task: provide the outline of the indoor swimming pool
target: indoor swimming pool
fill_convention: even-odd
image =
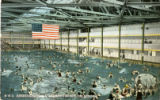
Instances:
[[[84,98],[74,96],[75,95],[79,95],[83,91],[83,95],[88,95],[90,90],[94,91],[99,96],[98,100],[106,100],[109,96],[110,92],[117,83],[121,89],[127,84],[134,88],[134,80],[137,75],[131,75],[134,70],[139,72],[139,74],[146,73],[150,74],[157,78],[158,82],[160,79],[160,67],[147,66],[136,64],[122,63],[118,64],[114,61],[109,60],[105,59],[91,57],[81,56],[74,54],[68,53],[64,53],[53,51],[45,51],[41,50],[37,51],[10,51],[2,52],[1,63],[1,68],[2,72],[1,77],[1,94],[3,100],[92,100],[92,97],[88,97]],[[143,96],[143,100],[160,100],[160,91],[158,88],[158,91],[152,95],[147,96]],[[136,100],[136,96],[127,97],[121,100]],[[59,97],[53,99],[53,97],[45,97],[46,95],[59,96]],[[95,81],[97,86],[93,88],[93,82]],[[112,74],[112,78],[109,77],[110,74]],[[32,95],[36,97],[28,97]],[[66,95],[67,97],[63,97]],[[72,96],[74,97],[68,97]]]

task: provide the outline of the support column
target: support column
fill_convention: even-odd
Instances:
[[[142,26],[142,36],[141,49],[141,62],[143,65],[144,59],[144,41],[145,29],[145,23],[143,23]]]
[[[55,48],[55,41],[54,39],[54,45],[53,43],[54,46],[54,50]]]
[[[77,54],[79,54],[79,36],[80,30],[78,30],[77,35],[77,39],[76,37],[77,41]]]
[[[87,50],[88,56],[90,54],[89,51],[89,37],[90,39],[89,33],[89,29],[91,28],[88,28],[88,32],[87,41]]]
[[[34,40],[33,38],[33,43],[32,47],[34,47]]]
[[[61,42],[61,52],[62,50],[62,31],[60,36]]]
[[[102,25],[101,34],[101,57],[103,57],[103,27]]]
[[[45,47],[45,39],[44,41],[44,49]]]
[[[41,40],[39,40],[39,43],[40,47],[39,45],[40,49],[42,48],[41,45]]]
[[[23,49],[24,47],[24,35],[23,37]]]
[[[50,39],[49,41],[49,50],[50,48]]]
[[[12,40],[11,31],[10,33],[10,42],[12,48]]]
[[[119,24],[119,37],[118,41],[119,39],[118,46],[118,51],[119,49],[118,53],[118,58],[120,63],[121,55],[121,24]]]
[[[69,46],[70,39],[69,37],[70,33],[70,29],[68,32],[68,53],[70,50],[70,44]]]

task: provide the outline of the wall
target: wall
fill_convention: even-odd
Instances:
[[[142,60],[142,56],[144,56],[143,59],[145,61],[151,62],[155,62],[159,63],[160,61],[160,22],[156,22],[154,23],[145,23],[144,28],[144,53],[142,52],[143,50],[142,46],[143,48],[142,41],[143,37],[142,32],[143,34],[143,30],[142,24],[122,25],[121,26],[121,31],[119,31],[119,26],[103,27],[92,28],[91,27],[90,32],[81,33],[80,30],[74,30],[64,32],[60,32],[60,39],[58,40],[34,40],[30,37],[32,37],[32,33],[28,32],[2,32],[2,41],[6,42],[12,46],[18,46],[22,48],[30,48],[39,47],[47,49],[56,49],[64,51],[82,54],[87,55],[92,55],[108,57],[115,57],[115,58],[119,57],[119,49],[120,51],[120,56],[121,58],[137,60]],[[119,46],[119,32],[121,33],[120,36],[120,49]],[[103,30],[103,37],[102,34],[102,28]],[[103,56],[102,53],[102,49],[103,51]]]
[[[2,41],[4,41],[9,44],[13,47],[24,48],[29,48],[27,49],[31,48],[31,49],[35,48],[39,48],[40,40],[33,40],[32,37],[32,33],[26,32],[2,32]]]
[[[86,55],[93,55],[102,56],[102,54],[101,50],[103,49],[103,56],[106,57],[115,57],[115,58],[119,57],[119,48],[120,50],[120,57],[125,59],[142,60],[142,55],[144,59],[144,61],[160,63],[160,22],[155,22],[157,23],[145,23],[144,28],[144,49],[142,47],[142,43],[143,37],[142,32],[143,34],[143,29],[142,24],[122,25],[121,26],[119,31],[119,27],[120,26],[103,27],[103,36],[102,35],[102,27],[95,28],[91,28],[89,32],[81,33],[80,30],[62,32],[60,33],[61,39],[59,40],[51,40],[48,42],[49,40],[41,40],[41,47],[46,47],[44,48],[51,49],[56,49],[64,51],[70,51],[68,52],[78,53]],[[119,33],[120,31],[120,49],[119,46]],[[42,42],[43,44],[45,41],[45,46],[43,46]],[[50,43],[50,48],[48,46]],[[102,46],[102,42],[103,42],[103,45]],[[102,41],[102,37],[103,39],[103,41]],[[143,49],[144,50],[144,54],[143,51]],[[89,48],[89,53],[88,51]]]

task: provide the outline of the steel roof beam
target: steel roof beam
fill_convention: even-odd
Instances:
[[[2,13],[2,17],[3,15],[7,16],[18,17],[20,17],[16,14],[14,14],[10,12],[3,11]]]
[[[59,21],[61,20],[55,20],[51,19],[53,20],[39,19],[26,19],[25,22],[24,21],[23,19],[20,19],[20,21],[16,21],[4,23],[5,24],[10,24],[8,23],[13,24],[20,23],[25,23],[27,21],[27,24],[31,24],[34,20],[35,21],[38,23],[47,22],[52,23],[55,22],[53,23],[65,24],[69,24],[74,26],[75,25],[80,25],[78,22],[62,21],[63,20]],[[81,25],[81,26],[82,26],[83,25]]]
[[[66,21],[60,20],[50,19],[52,20],[46,19],[28,19],[30,20],[39,21],[43,21],[52,22],[61,23],[74,24],[81,24],[78,22]],[[23,20],[23,19],[22,18],[22,20]]]
[[[104,19],[106,19],[104,21],[107,19],[105,18],[110,19],[118,19],[121,17],[119,16],[115,17],[111,17],[109,18],[106,16],[94,16],[96,17],[92,16],[77,16],[74,18],[82,20],[94,21],[100,22],[101,21]],[[151,19],[160,18],[160,16],[123,16],[124,19],[137,19],[135,20],[140,19]],[[40,20],[44,20],[47,18],[42,19],[42,18],[43,17],[38,17],[41,18]],[[51,21],[55,21],[55,22],[59,20],[51,20],[50,18]],[[30,17],[33,18],[37,18],[37,20],[39,19],[36,17]],[[49,19],[49,18],[47,19],[48,21]],[[57,17],[58,17],[58,16],[57,15]],[[101,19],[101,20],[100,21],[100,19]],[[84,21],[84,22],[85,22],[86,21]],[[67,23],[68,23],[68,22],[67,21]]]
[[[160,2],[128,2],[128,4],[126,5],[131,6],[144,6],[142,5],[147,6],[160,6]]]
[[[49,19],[51,17],[55,17],[65,19],[63,18],[67,18],[69,17],[65,15],[49,14],[45,14],[44,19],[46,18]],[[80,20],[96,20],[92,18],[93,19],[89,18],[92,16],[71,16],[73,17]],[[22,18],[29,18],[27,19],[32,18],[43,18],[42,14],[33,13],[41,16],[37,17],[38,16],[30,17],[25,17],[25,16]],[[98,18],[100,16],[95,16],[95,18]],[[105,18],[109,18],[111,17],[106,17],[105,15]],[[70,19],[71,19],[73,18],[68,18]]]
[[[91,20],[100,19],[104,19],[109,18],[107,19],[113,18],[117,18],[118,17],[119,19],[120,15],[114,16],[115,17],[103,16],[95,16],[97,15],[92,16],[88,15],[90,16],[73,16],[74,18],[84,20]],[[138,15],[133,15],[131,16],[127,15],[129,16],[124,15],[125,18],[159,18],[160,16],[156,15],[140,15],[142,16]],[[68,18],[68,16],[64,15],[50,14],[44,14],[47,16],[44,16],[45,18],[50,17],[64,18]],[[41,16],[37,17],[37,16],[33,17],[23,17],[26,18],[36,18],[34,17],[40,18],[44,18]],[[43,14],[34,13],[33,14],[41,15]]]
[[[86,7],[90,6],[95,7],[104,7],[102,6],[108,7],[112,7],[116,5],[109,4],[108,2],[108,4],[101,2],[93,2],[86,4],[88,3],[77,3],[63,4],[48,4],[39,0],[36,0],[38,3],[33,2],[29,3],[30,2],[26,3],[21,2],[21,4],[19,3],[2,3],[2,8],[6,8],[7,6],[7,8],[18,7],[42,7],[43,6],[44,8],[45,5],[49,7]],[[15,0],[10,0],[13,1]]]
[[[144,19],[142,18],[150,19],[155,18],[153,19],[158,18],[160,18],[160,16],[152,15],[148,16],[144,15],[140,16],[124,16],[124,18],[127,18],[130,19],[128,18],[132,19],[136,18],[137,19]],[[120,16],[115,17],[111,17],[109,18],[106,16],[84,16],[80,17],[82,16],[78,16],[75,18],[89,18],[94,20],[97,19],[103,19],[104,17],[104,19],[108,18],[109,19],[113,19],[120,18]]]
[[[6,1],[18,3],[22,3],[26,2],[30,3],[34,1],[24,0],[4,0]]]
[[[159,11],[155,11],[150,9],[141,7],[139,6],[131,5],[132,4],[134,3],[131,2],[127,2],[130,3],[130,5],[127,4],[126,6],[129,7],[134,8],[139,10],[152,12],[156,13],[160,13]],[[120,1],[112,0],[114,1],[110,0],[105,0],[105,1],[114,5],[119,5],[123,6],[124,3]],[[142,3],[141,2],[141,4],[142,4]]]
[[[68,18],[71,18],[72,17],[72,20],[76,20],[83,25],[81,22],[71,16],[71,15],[63,11],[60,10],[62,9],[58,9],[52,6],[51,8],[52,8],[56,11],[64,15],[68,16]],[[44,2],[45,1],[35,0],[38,2],[44,5],[45,6],[50,7],[48,3]]]
[[[106,25],[115,24],[119,24],[119,20],[107,20],[109,21],[96,22],[86,22],[83,24],[90,25]],[[124,19],[126,20],[122,20],[121,23],[123,23],[126,22],[124,23],[129,22],[134,22],[135,20],[135,19]],[[143,22],[145,20],[143,19],[138,19],[140,20],[136,20],[137,21],[139,21]]]
[[[21,22],[2,22],[1,24],[5,25],[6,24],[13,24],[18,25],[16,24],[20,25],[18,24],[24,24]]]
[[[17,18],[18,17],[10,14],[4,14],[4,12],[2,16],[1,14],[1,18],[5,18],[9,19],[13,18]]]
[[[120,15],[120,25],[122,21],[123,20],[124,12],[125,12],[128,1],[129,0],[124,0],[124,1]]]
[[[1,6],[3,8],[24,8],[37,7],[44,7],[44,5],[35,3],[2,3]]]
[[[29,10],[25,10],[13,8],[8,8],[6,9],[2,8],[2,12],[5,11],[18,12],[23,13],[27,11]]]
[[[80,9],[69,7],[59,7],[57,8],[66,10],[79,12],[86,13],[95,14],[99,15],[112,16],[116,16],[118,15],[104,13],[93,11],[88,10]]]

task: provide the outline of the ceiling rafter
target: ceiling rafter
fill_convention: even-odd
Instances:
[[[53,4],[43,0],[37,0],[31,1],[27,0],[23,0],[23,2],[20,0],[10,0],[6,0],[6,2],[2,2],[2,28],[5,29],[9,28],[10,24],[15,24],[16,27],[18,27],[20,23],[23,26],[33,23],[33,22],[51,24],[57,24],[61,25],[62,29],[74,28],[91,27],[95,27],[99,25],[103,25],[103,24],[107,26],[117,24],[119,24],[119,19],[124,19],[120,21],[125,24],[132,23],[141,22],[151,20],[151,21],[158,20],[160,19],[160,14],[159,16],[160,11],[158,11],[157,6],[159,6],[160,4],[159,2],[131,2],[131,0],[123,2],[119,0],[100,0],[99,2],[96,0],[75,0],[67,4],[63,3]],[[38,11],[44,10],[48,11],[48,8],[50,11],[46,13],[41,13]],[[34,11],[31,10],[33,9]]]
[[[76,20],[77,21],[82,25],[85,25],[80,21],[79,21],[73,17],[71,17],[73,16],[65,12],[60,9],[54,8],[56,7],[51,6],[47,3],[39,0],[35,0],[38,2],[48,7],[53,8],[55,9],[53,10],[57,10],[56,11],[68,16],[68,18],[72,18],[72,20]]]
[[[57,7],[57,8],[66,10],[79,12],[86,13],[94,14],[98,15],[111,16],[115,16],[117,15],[111,14],[110,14],[99,12],[87,10],[74,8],[70,7]]]
[[[137,7],[138,3],[138,2],[134,4],[133,2],[128,2],[127,7],[129,7],[140,10],[145,11],[147,11],[155,13],[160,14],[160,12],[159,11],[151,10],[151,9],[138,6]],[[125,4],[123,2],[115,0],[104,0],[107,2],[114,5],[118,6],[118,5],[122,6]],[[139,2],[142,6],[142,3],[145,7],[145,2]],[[151,2],[150,5],[153,5]],[[148,4],[149,6],[149,3]],[[158,2],[158,4],[159,4],[159,3]]]

